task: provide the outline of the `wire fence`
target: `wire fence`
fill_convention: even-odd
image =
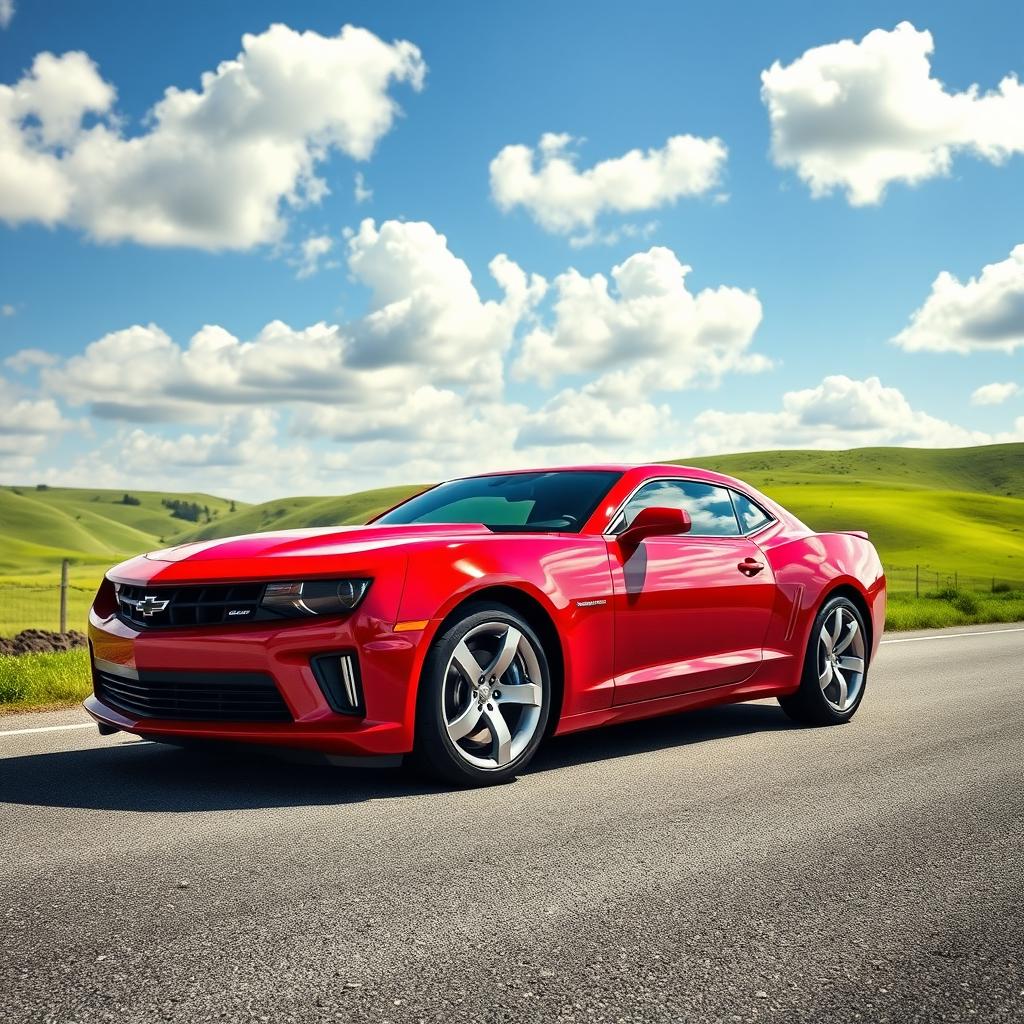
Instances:
[[[936,595],[945,592],[955,592],[981,594],[988,593],[996,594],[1009,592],[1024,591],[1024,579],[1007,576],[983,574],[954,568],[937,568],[924,564],[904,567],[885,565],[885,573],[889,592],[922,596]]]
[[[43,576],[33,577],[29,580],[0,582],[0,636],[13,636],[26,629],[39,629],[52,631],[85,630],[88,612],[96,590],[95,585],[83,585],[70,582],[68,576],[69,563],[65,562],[60,571],[51,577]]]

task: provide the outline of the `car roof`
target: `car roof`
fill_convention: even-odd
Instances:
[[[672,463],[595,463],[587,464],[519,468],[489,471],[465,475],[456,479],[467,479],[483,476],[498,476],[539,473],[564,472],[599,472],[632,473],[637,475],[672,476],[686,476],[728,482],[734,479],[711,470]]]

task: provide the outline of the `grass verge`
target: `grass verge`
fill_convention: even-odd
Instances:
[[[897,593],[889,595],[885,627],[887,631],[898,631],[979,624],[1012,622],[1024,620],[1024,592],[1019,591],[993,594],[977,594],[947,590],[937,594],[919,597]]]
[[[0,656],[0,715],[18,712],[71,706],[80,702],[92,691],[87,649],[79,648],[68,652],[6,656]],[[896,631],[992,623],[1024,621],[1024,592],[984,595],[947,591],[937,595],[917,598],[902,594],[890,594],[886,619],[886,631]]]
[[[0,656],[0,714],[70,706],[81,702],[92,690],[87,648],[77,648],[70,651]]]

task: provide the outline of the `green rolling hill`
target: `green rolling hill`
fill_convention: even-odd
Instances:
[[[84,571],[91,579],[108,564],[137,552],[173,542],[197,527],[196,523],[176,516],[164,502],[176,502],[200,508],[200,522],[209,514],[211,523],[228,514],[241,515],[248,506],[235,502],[236,512],[231,514],[232,501],[205,494],[137,491],[129,492],[130,503],[124,503],[125,491],[100,489],[23,486],[0,486],[0,576],[52,571],[65,558],[71,559],[78,574]]]
[[[858,482],[894,485],[911,490],[932,489],[987,493],[1024,499],[1024,443],[951,449],[865,448],[842,451],[793,450],[744,453],[673,461],[703,467],[746,478],[763,489],[776,482],[781,484]]]
[[[916,564],[926,573],[960,574],[1024,584],[1024,444],[946,450],[883,448],[836,452],[786,451],[748,453],[678,461],[719,470],[746,479],[793,511],[815,529],[868,529],[894,581],[911,579]],[[258,531],[360,523],[420,488],[411,484],[333,497],[296,497],[249,505],[207,495],[133,492],[139,505],[123,504],[120,491],[61,488],[38,490],[33,486],[0,488],[0,575],[9,579],[54,570],[64,556],[74,560],[76,578],[94,580],[103,567],[139,551],[187,540],[208,539]],[[194,503],[205,509],[198,524],[173,517],[164,500]]]
[[[406,485],[354,493],[339,497],[303,497],[278,499],[245,508],[232,515],[218,519],[187,532],[186,537],[191,540],[203,540],[253,532],[364,523],[375,515],[389,508],[426,485]]]

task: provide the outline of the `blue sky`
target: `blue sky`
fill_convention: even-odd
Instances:
[[[276,233],[254,240],[225,227],[215,242],[155,241],[105,215],[128,194],[124,224],[141,222],[148,204],[191,179],[187,158],[164,178],[116,184],[54,216],[11,201],[0,207],[0,372],[9,422],[0,421],[0,480],[207,488],[258,499],[299,490],[324,493],[512,464],[607,458],[675,457],[741,448],[879,443],[940,445],[1024,438],[1019,344],[1024,345],[1024,282],[1010,256],[1023,239],[1024,139],[1014,124],[1024,107],[1011,88],[991,112],[904,93],[930,76],[953,98],[976,82],[983,94],[1024,68],[1019,45],[1024,12],[1002,4],[733,5],[285,3],[67,4],[20,0],[0,38],[0,82],[15,87],[40,53],[85,53],[117,98],[84,115],[59,144],[25,143],[62,160],[98,122],[125,141],[153,131],[148,113],[168,87],[201,90],[200,76],[239,54],[245,32],[259,36],[276,22],[332,40],[346,23],[417,46],[426,71],[418,91],[411,71],[382,90],[403,112],[376,135],[367,160],[328,143],[313,162],[329,193],[294,210],[281,198]],[[728,150],[707,187],[624,211],[604,207],[591,224],[556,230],[526,201],[501,207],[489,165],[506,146],[529,145],[537,167],[544,132],[574,136],[563,148],[580,172],[634,150],[660,150],[676,135],[720,140]],[[299,332],[320,321],[334,329],[346,359],[378,373],[303,393],[298,380],[260,384],[250,372],[244,398],[211,382],[136,385],[146,367],[101,380],[104,364],[122,362],[113,343],[87,366],[73,362],[105,335],[152,323],[182,352],[204,325],[217,325],[244,345],[275,320]],[[724,287],[757,299],[760,320],[728,326],[735,336],[709,363],[714,327],[681,327],[678,306],[647,324],[660,338],[647,353],[624,325],[638,310],[611,309],[600,326],[613,336],[600,357],[575,332],[588,311],[585,295],[558,316],[559,274],[601,275],[655,248],[686,266],[689,294]],[[386,223],[427,223],[468,267],[481,302],[503,300],[487,266],[498,253],[547,283],[546,292],[480,325],[462,304],[432,325],[409,274],[387,263]],[[911,77],[883,81],[856,48],[853,71],[837,71],[823,48],[905,22],[931,34],[930,70],[914,79],[914,38],[891,53]],[[762,95],[762,71],[799,66],[879,94],[839,106],[824,120],[808,116],[801,77]],[[916,335],[894,345],[945,271],[961,285],[1003,263],[977,290],[936,297]],[[859,157],[866,168],[899,131],[879,201],[856,201],[869,171],[844,177]],[[367,315],[406,298],[414,312],[381,343]],[[378,289],[348,262],[364,218],[375,221],[364,246]],[[301,276],[301,244],[312,237],[331,240],[316,272]],[[792,127],[773,145],[769,108],[774,99]],[[27,108],[11,122],[30,134],[51,115]],[[833,180],[815,197],[811,167],[823,158]],[[879,120],[891,98],[905,110],[897,127]],[[251,183],[238,167],[225,195],[240,195]],[[521,358],[527,335],[541,331],[529,367]],[[357,171],[373,197],[355,200]],[[425,387],[404,418],[393,410]],[[70,188],[89,190],[68,162]],[[443,354],[453,316],[459,341]],[[348,118],[343,95],[328,117]],[[139,338],[125,337],[126,352],[145,349]],[[86,73],[63,63],[55,77]],[[922,173],[917,158],[946,165]],[[675,367],[662,381],[652,365]],[[566,199],[564,216],[582,216]]]

